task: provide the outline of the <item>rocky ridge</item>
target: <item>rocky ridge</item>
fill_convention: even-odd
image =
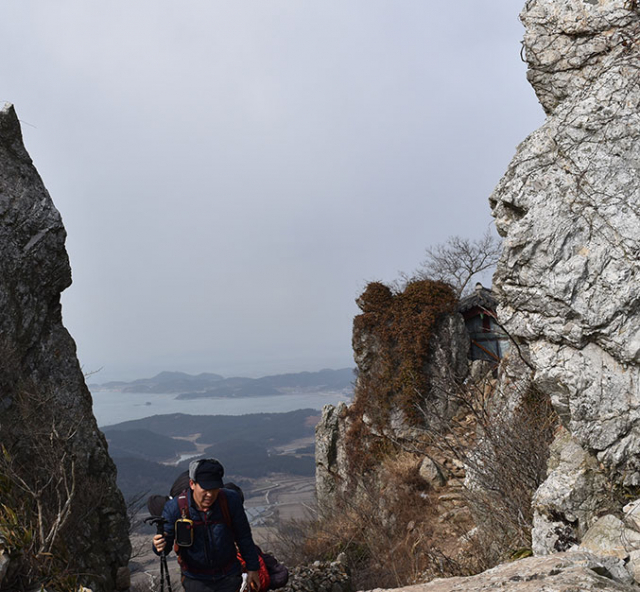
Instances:
[[[316,487],[319,504],[330,508],[335,506],[337,498],[357,489],[358,472],[354,473],[351,459],[355,446],[361,447],[365,455],[373,440],[385,440],[390,442],[415,441],[424,433],[423,417],[416,423],[407,419],[407,406],[402,404],[398,387],[389,389],[386,383],[390,359],[394,365],[394,373],[400,372],[397,367],[403,365],[404,351],[395,339],[385,339],[384,333],[389,322],[380,318],[380,309],[364,301],[369,293],[380,290],[383,295],[382,300],[393,298],[389,289],[373,283],[357,301],[363,312],[354,322],[353,340],[354,356],[358,371],[354,392],[354,399],[351,405],[325,406],[321,420],[316,428]],[[432,421],[453,416],[457,410],[450,400],[440,393],[451,391],[455,382],[462,381],[468,372],[467,353],[470,341],[462,318],[458,313],[444,310],[435,314],[427,349],[429,354],[419,361],[419,374],[430,379],[416,401],[421,403],[425,417],[431,417]],[[430,457],[422,455],[418,461],[423,478],[440,482],[445,461],[436,464]],[[429,309],[431,305],[427,300],[398,315],[410,320]],[[349,441],[354,425],[359,422],[362,426],[362,439]],[[378,401],[372,399],[372,393],[385,389],[389,391]]]
[[[127,588],[130,547],[125,504],[115,482],[115,467],[108,454],[106,442],[92,414],[92,401],[77,359],[74,341],[62,324],[60,293],[71,284],[71,272],[64,244],[66,235],[61,219],[23,144],[19,121],[13,107],[7,104],[0,111],[0,294],[0,353],[0,442],[7,452],[1,459],[3,479],[0,483],[3,504],[15,503],[13,508],[28,526],[29,512],[36,512],[30,519],[42,525],[32,539],[16,537],[18,527],[11,527],[11,514],[4,515],[0,528],[4,555],[0,554],[0,585],[6,590],[17,577],[24,584],[28,569],[36,580],[40,568],[48,581],[84,574],[79,581],[97,592]],[[52,559],[48,562],[43,559],[48,553]]]

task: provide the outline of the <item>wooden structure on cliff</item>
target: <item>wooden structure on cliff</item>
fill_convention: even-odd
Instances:
[[[507,336],[497,323],[496,316],[497,302],[490,291],[478,283],[473,293],[461,299],[458,308],[464,319],[470,338],[470,347],[468,357],[472,360],[485,360],[498,362],[506,352],[510,343]]]

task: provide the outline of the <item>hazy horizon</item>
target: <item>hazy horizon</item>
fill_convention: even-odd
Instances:
[[[201,372],[193,373],[184,372],[180,370],[165,369],[153,375],[147,376],[140,376],[126,380],[115,379],[102,382],[91,379],[100,374],[97,373],[88,378],[87,383],[93,386],[100,386],[111,383],[118,383],[122,382],[128,384],[134,381],[141,380],[149,380],[155,378],[163,373],[176,373],[185,374],[194,377],[210,374],[221,375],[224,379],[239,378],[264,378],[272,376],[291,374],[297,374],[306,372],[311,373],[320,372],[326,370],[336,371],[343,370],[356,370],[355,362],[354,364],[336,368],[320,368],[316,370],[304,370],[293,372],[282,372],[263,374],[254,376],[233,374],[229,375],[225,375],[217,372],[209,372],[205,371]]]

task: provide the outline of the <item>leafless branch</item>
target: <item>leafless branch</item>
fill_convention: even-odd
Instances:
[[[404,276],[403,280],[414,279],[428,279],[446,282],[452,286],[461,297],[471,290],[471,279],[495,267],[499,257],[502,243],[488,231],[480,238],[474,240],[457,236],[450,237],[446,242],[426,249],[426,257],[412,277]]]

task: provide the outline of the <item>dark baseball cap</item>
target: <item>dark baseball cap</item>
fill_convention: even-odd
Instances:
[[[193,473],[192,479],[201,487],[208,490],[213,489],[219,489],[223,487],[224,468],[218,460],[214,459],[207,459],[199,462]]]

